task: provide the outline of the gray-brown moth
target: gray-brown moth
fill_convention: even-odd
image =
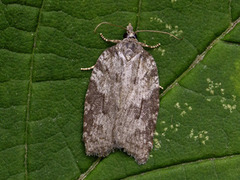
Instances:
[[[150,152],[153,147],[153,139],[159,108],[159,85],[158,70],[155,62],[153,58],[143,47],[147,47],[154,48],[160,45],[150,46],[140,42],[136,39],[136,35],[131,24],[129,24],[126,29],[125,39],[121,40],[109,40],[100,34],[103,39],[117,44],[105,50],[98,59],[95,65],[90,68],[81,68],[85,70],[93,69],[85,99],[83,133],[83,138],[87,155],[95,155],[100,157],[104,157],[110,154],[115,148],[122,149],[130,155],[134,157],[138,164],[143,164],[147,162]]]

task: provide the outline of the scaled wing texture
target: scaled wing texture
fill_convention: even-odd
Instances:
[[[148,160],[149,154],[153,146],[153,139],[159,108],[159,86],[158,71],[153,57],[140,45],[136,39],[126,38],[116,45],[104,51],[98,59],[91,76],[90,81],[85,100],[83,138],[85,145],[87,155],[96,155],[102,157],[106,156],[116,148],[121,148],[130,155],[132,155],[139,164],[144,164]]]

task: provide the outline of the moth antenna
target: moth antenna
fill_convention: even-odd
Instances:
[[[119,25],[117,25],[107,22],[100,22],[102,23],[98,24],[94,30],[94,33],[96,33],[96,31],[100,25],[101,26],[103,24],[107,24],[112,26],[119,27],[125,30],[127,30],[127,29]]]
[[[167,34],[177,39],[178,40],[184,39],[182,37],[181,39],[170,33],[162,31],[150,30],[138,30],[136,31],[135,32],[135,33],[140,32],[153,32],[158,33]]]

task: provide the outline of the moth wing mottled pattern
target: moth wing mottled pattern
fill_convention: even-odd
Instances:
[[[93,70],[85,100],[84,125],[84,130],[83,137],[87,155],[96,155],[101,157],[107,155],[116,148],[123,148],[128,154],[132,155],[139,164],[144,164],[147,160],[150,152],[153,146],[153,135],[155,128],[159,107],[159,88],[158,71],[154,59],[148,52],[143,49],[136,39],[125,39],[116,45],[104,51],[99,57]]]
[[[114,46],[113,46],[102,53],[98,59],[92,72],[85,100],[84,113],[83,139],[85,143],[86,155],[96,155],[100,157],[106,156],[113,150],[114,146],[114,142],[112,136],[112,131],[114,126],[115,118],[110,114],[114,114],[114,109],[112,105],[114,105],[114,101],[109,101],[109,93],[112,85],[107,82],[110,78],[108,70],[111,59],[111,49],[114,49]]]
[[[156,64],[152,56],[134,41],[129,43],[127,42],[123,42],[123,49],[128,49],[124,46],[131,47],[135,46],[136,50],[132,50],[134,55],[130,61],[126,57],[123,61],[125,72],[129,76],[122,76],[121,86],[122,88],[120,93],[122,98],[119,98],[120,104],[119,108],[117,121],[115,123],[114,138],[119,148],[124,148],[124,151],[133,156],[139,164],[144,164],[148,160],[149,154],[153,146],[153,136],[155,129],[159,108],[159,87],[158,72]],[[121,54],[126,54],[128,52],[120,51],[119,57],[123,56]],[[126,68],[131,66],[131,69]]]

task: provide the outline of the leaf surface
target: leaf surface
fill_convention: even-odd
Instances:
[[[221,0],[203,1],[199,0],[129,1],[81,1],[39,0],[31,1],[1,0],[0,5],[0,169],[1,179],[118,179],[122,178],[131,179],[238,179],[240,175],[240,115],[239,111],[240,101],[240,2],[236,0],[229,1]],[[115,152],[103,159],[86,156],[82,136],[84,100],[90,77],[92,71],[80,71],[80,67],[89,67],[93,65],[104,50],[113,45],[102,40],[97,33],[102,32],[107,39],[121,39],[125,31],[119,28],[105,25],[100,27],[95,35],[93,31],[98,24],[104,21],[123,26],[131,22],[135,29],[159,30],[172,33],[183,39],[177,40],[164,34],[150,33],[138,33],[139,41],[152,45],[161,42],[161,47],[154,49],[147,49],[153,56],[157,64],[159,72],[160,84],[164,89],[161,93],[161,102],[154,142],[154,148],[147,163],[140,166],[135,162],[133,158],[120,151]]]

